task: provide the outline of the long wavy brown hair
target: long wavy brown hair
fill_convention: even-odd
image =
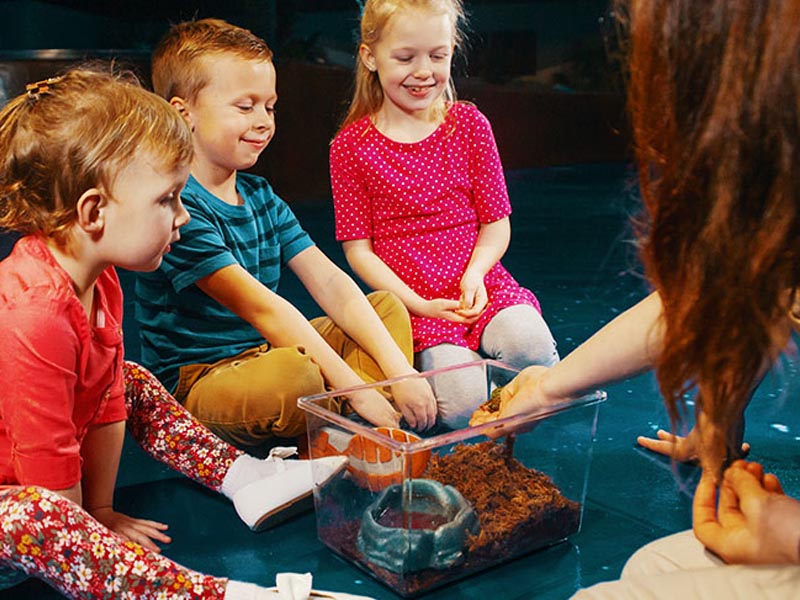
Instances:
[[[733,444],[736,425],[767,361],[774,360],[787,341],[787,317],[800,277],[800,153],[800,0],[618,0],[613,7],[625,26],[629,48],[629,105],[647,221],[641,240],[646,273],[660,293],[664,307],[665,336],[657,368],[658,382],[674,423],[680,420],[685,393],[697,389],[697,409],[715,432],[715,445]]]

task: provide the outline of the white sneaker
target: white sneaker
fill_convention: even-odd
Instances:
[[[277,462],[277,471],[272,475],[256,481],[245,486],[233,495],[232,501],[240,518],[254,531],[261,531],[277,524],[292,516],[313,508],[312,492],[315,485],[322,486],[346,466],[348,459],[344,456],[332,456],[311,460],[284,460],[280,453],[271,453],[269,459]]]

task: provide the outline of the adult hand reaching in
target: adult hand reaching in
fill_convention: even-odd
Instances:
[[[475,411],[470,420],[470,425],[474,426],[517,415],[532,412],[539,408],[556,405],[569,399],[549,396],[543,386],[544,377],[550,369],[542,366],[531,366],[521,371],[514,379],[504,386],[500,392],[499,410],[490,410],[485,405]]]
[[[757,463],[737,460],[725,471],[719,489],[718,499],[713,473],[704,472],[695,493],[693,507],[694,532],[700,542],[729,564],[800,564],[800,502],[785,495],[779,480],[772,474],[764,474],[762,466]]]
[[[693,428],[686,436],[677,435],[662,429],[656,432],[656,438],[641,436],[637,437],[637,444],[651,451],[671,458],[679,462],[694,463],[699,460],[699,442],[697,429]],[[750,443],[742,443],[739,457],[746,457],[750,450]]]

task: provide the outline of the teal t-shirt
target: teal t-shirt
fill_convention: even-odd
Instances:
[[[270,290],[277,292],[282,268],[296,255],[314,244],[311,238],[302,228],[288,205],[276,195],[266,179],[249,174],[237,173],[237,189],[244,202],[239,206],[231,206],[210,193],[191,176],[180,196],[192,219],[180,231],[180,240],[172,246],[158,270],[151,273],[136,273],[136,316],[139,323],[142,363],[151,370],[169,390],[175,390],[179,367],[189,364],[208,364],[232,356],[263,343],[263,337],[249,324],[205,294],[194,283],[226,266],[238,263]]]

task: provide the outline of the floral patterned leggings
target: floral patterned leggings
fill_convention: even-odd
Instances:
[[[69,598],[134,598],[138,599],[175,598],[186,599],[223,598],[227,580],[195,572],[120,536],[104,527],[79,506],[57,494],[40,487],[0,487],[0,590],[3,578],[21,580],[10,576],[24,574],[40,578]],[[134,438],[153,457],[209,488],[218,491],[229,467],[241,452],[217,438],[195,420],[163,387],[148,370],[127,361],[124,366],[128,416],[127,427]]]

